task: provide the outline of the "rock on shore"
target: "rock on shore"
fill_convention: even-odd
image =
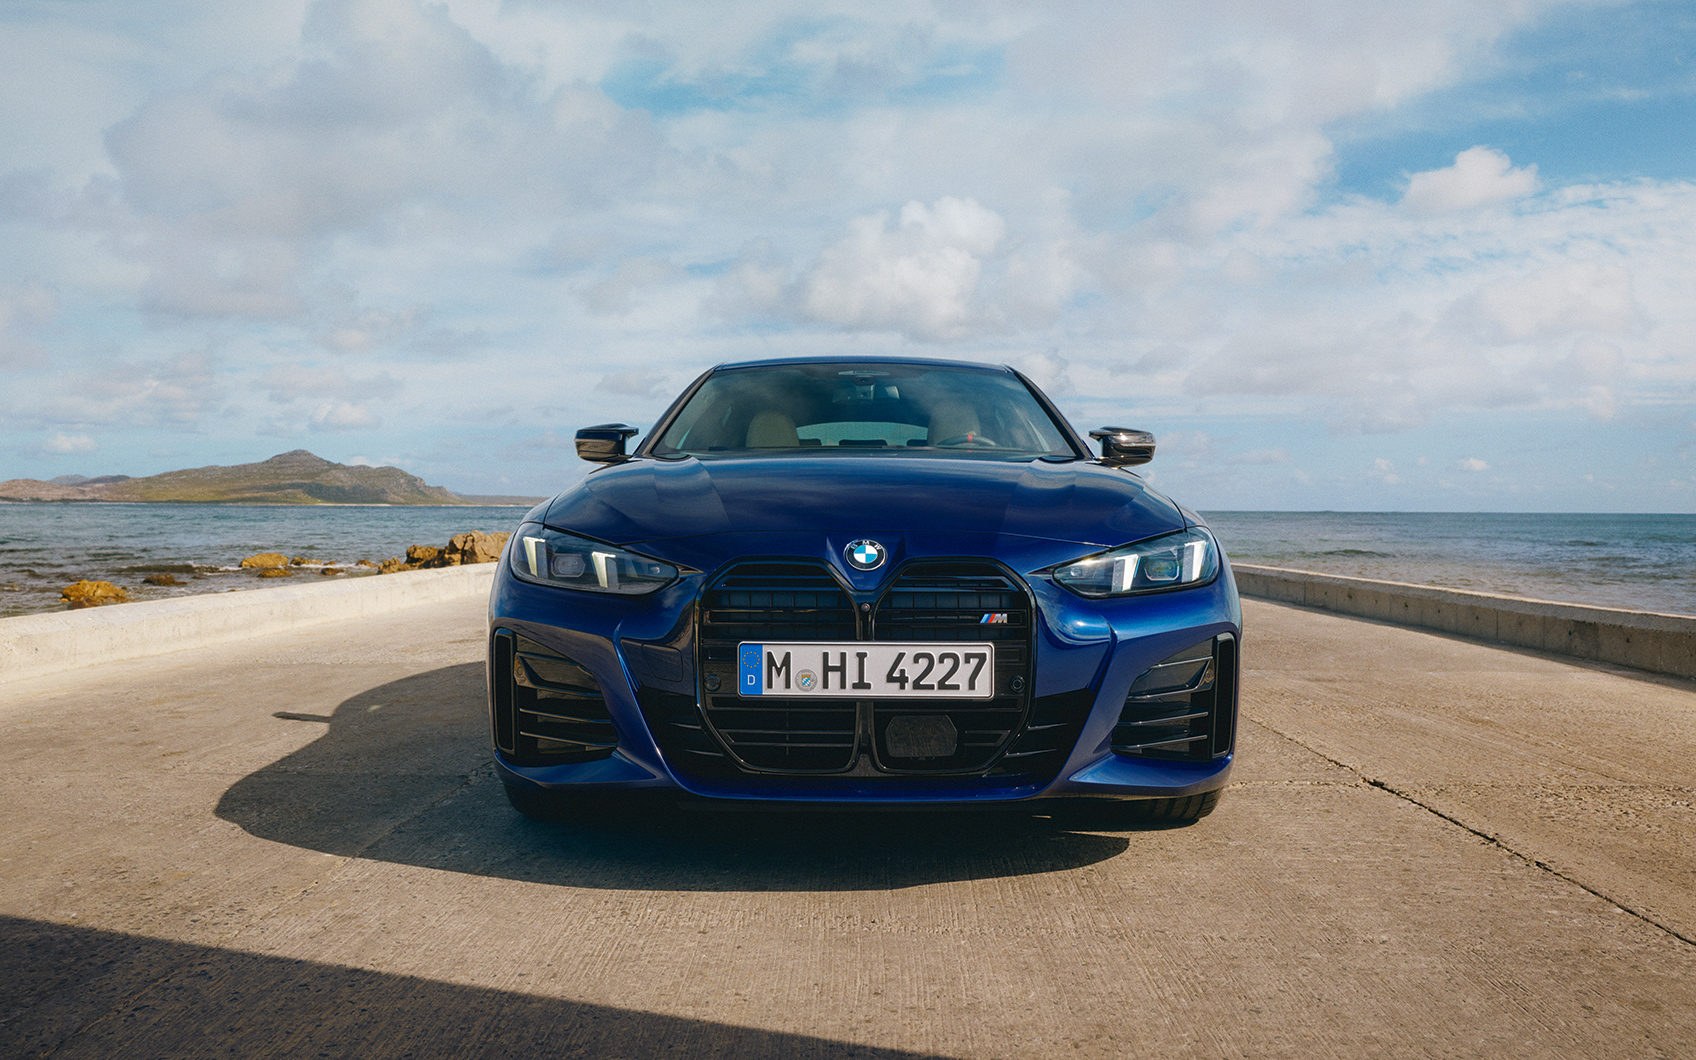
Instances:
[[[124,590],[110,582],[83,579],[62,590],[61,596],[73,609],[90,607],[117,602],[127,602],[130,598]]]
[[[470,531],[454,535],[443,549],[422,545],[408,547],[405,560],[395,556],[379,564],[379,573],[392,573],[397,571],[439,568],[460,565],[492,562],[497,561],[511,533]]]

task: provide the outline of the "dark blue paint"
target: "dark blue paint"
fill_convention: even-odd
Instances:
[[[490,623],[545,643],[586,667],[599,681],[619,734],[620,749],[613,759],[597,763],[520,769],[496,758],[503,781],[570,789],[675,788],[706,796],[773,801],[975,803],[1060,795],[1177,796],[1222,787],[1232,759],[1196,765],[1114,757],[1107,740],[1135,675],[1173,652],[1219,633],[1241,634],[1240,607],[1227,562],[1214,583],[1170,592],[1102,601],[1085,599],[1055,584],[1044,572],[1058,564],[1201,522],[1128,472],[1085,461],[1011,461],[977,458],[803,451],[668,461],[641,456],[593,471],[581,485],[532,512],[529,519],[651,555],[681,567],[680,580],[649,597],[618,597],[520,582],[503,563],[491,594]],[[664,643],[686,659],[676,692],[696,689],[693,606],[700,591],[725,565],[748,558],[802,558],[830,563],[857,602],[871,602],[906,561],[966,557],[996,559],[1028,584],[1037,603],[1033,694],[1043,696],[1088,689],[1095,693],[1091,714],[1067,764],[1045,789],[998,787],[967,777],[954,787],[882,777],[874,784],[843,777],[804,777],[788,788],[765,776],[742,784],[691,780],[671,771],[641,717],[621,642]],[[856,571],[844,559],[845,546],[861,538],[875,539],[888,550],[888,560],[875,571]]]
[[[593,471],[578,488],[560,496],[548,507],[548,525],[613,543],[632,544],[758,528],[762,532],[806,533],[820,530],[970,532],[1028,536],[1108,547],[1183,528],[1187,522],[1178,507],[1127,472],[1088,462],[1012,462],[964,457],[889,456],[797,450],[782,454],[719,459],[637,459]]]

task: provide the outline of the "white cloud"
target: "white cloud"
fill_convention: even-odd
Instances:
[[[1401,203],[1406,209],[1419,214],[1440,214],[1524,198],[1537,190],[1536,164],[1516,169],[1506,155],[1486,147],[1476,146],[1458,154],[1452,167],[1412,174]]]
[[[185,354],[159,361],[116,361],[67,380],[64,390],[13,402],[11,412],[16,419],[76,425],[93,424],[141,427],[168,426],[187,427],[200,424],[208,414],[221,407],[225,392],[214,357],[202,354]]]
[[[32,362],[42,360],[46,354],[46,346],[27,336],[36,328],[52,320],[59,310],[59,300],[52,288],[35,281],[26,281],[6,287],[0,287],[0,366],[10,362]]]
[[[279,403],[288,403],[304,397],[331,396],[346,399],[370,396],[374,394],[391,395],[404,386],[385,371],[368,378],[357,379],[338,368],[296,363],[272,365],[263,376],[263,385],[271,401]]]
[[[1019,364],[1056,391],[1085,426],[1114,422],[1253,441],[1180,453],[1193,466],[1300,458],[1313,484],[1354,482],[1380,443],[1346,437],[1532,413],[1566,429],[1592,418],[1646,430],[1645,407],[1683,423],[1696,388],[1695,185],[1670,179],[1558,187],[1551,158],[1476,146],[1381,202],[1336,191],[1364,149],[1338,130],[1382,131],[1430,100],[1466,102],[1467,85],[1500,69],[1500,43],[1571,4],[1200,0],[1191,4],[883,5],[857,0],[583,5],[407,0],[281,0],[273,5],[164,2],[145,20],[114,0],[21,8],[0,45],[0,85],[58,84],[53,100],[20,90],[1,99],[0,340],[8,418],[35,432],[97,433],[109,453],[135,445],[110,430],[155,430],[213,445],[233,431],[373,430],[385,452],[495,452],[554,423],[650,418],[683,381],[707,364],[772,354],[917,353]],[[1298,437],[1318,425],[1346,441],[1316,463]],[[404,380],[405,414],[382,403]]]
[[[1479,473],[1489,470],[1490,466],[1486,461],[1478,458],[1467,457],[1456,460],[1456,469],[1472,473]]]
[[[97,451],[100,447],[92,438],[86,435],[69,436],[61,432],[55,434],[42,445],[44,451],[58,455],[78,454]]]
[[[1566,263],[1524,274],[1502,268],[1508,274],[1488,281],[1450,308],[1460,325],[1483,332],[1498,342],[1539,339],[1584,333],[1623,334],[1631,331],[1642,313],[1633,294],[1631,273],[1624,265],[1602,266],[1590,263]]]
[[[336,431],[362,429],[378,426],[382,421],[365,405],[344,401],[336,403],[325,403],[316,408],[311,415],[311,424],[314,430]]]
[[[1376,458],[1368,472],[1368,479],[1386,486],[1393,486],[1399,484],[1401,480],[1395,469],[1393,462],[1384,458]]]
[[[1281,447],[1269,449],[1250,450],[1235,455],[1229,458],[1232,463],[1248,465],[1266,465],[1288,463],[1292,459],[1286,448]]]
[[[981,308],[975,300],[984,257],[996,248],[1006,231],[1003,218],[968,198],[943,197],[928,207],[918,202],[908,202],[893,221],[886,212],[857,218],[851,224],[848,236],[823,252],[802,283],[800,310],[810,318],[850,328],[899,331],[921,339],[944,341],[965,337],[981,324]]]

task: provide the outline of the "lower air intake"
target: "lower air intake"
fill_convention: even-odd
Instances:
[[[507,758],[520,765],[542,765],[584,762],[609,757],[617,747],[616,733],[595,678],[576,662],[534,641],[502,629],[494,635],[491,659],[492,718],[496,745]]]
[[[1234,739],[1237,666],[1236,641],[1229,635],[1221,635],[1172,654],[1138,676],[1133,682],[1112,735],[1112,750],[1121,755],[1172,760],[1205,761],[1230,753]]]

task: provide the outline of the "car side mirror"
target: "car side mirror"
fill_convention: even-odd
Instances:
[[[1090,432],[1090,437],[1101,442],[1101,462],[1112,467],[1134,466],[1149,463],[1153,458],[1156,445],[1155,435],[1145,431],[1119,427],[1104,427]]]
[[[625,447],[627,439],[639,433],[639,429],[625,424],[602,424],[578,430],[575,435],[575,445],[578,456],[583,460],[599,463],[617,463],[627,459]]]

